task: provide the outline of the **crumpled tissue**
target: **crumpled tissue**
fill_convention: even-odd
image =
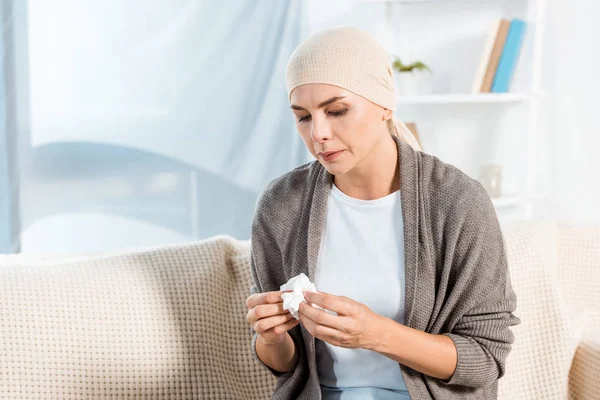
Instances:
[[[290,311],[294,318],[299,319],[298,313],[300,304],[304,302],[312,306],[323,310],[332,314],[336,315],[338,314],[324,309],[316,304],[307,302],[302,293],[304,291],[318,292],[315,286],[304,273],[300,273],[300,274],[292,278],[286,283],[280,286],[280,290],[293,290],[293,292],[287,293],[283,293],[281,296],[283,300],[283,308]]]

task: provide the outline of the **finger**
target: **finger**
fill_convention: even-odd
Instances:
[[[300,321],[292,317],[291,319],[284,324],[283,325],[283,332],[287,332],[288,331],[292,328],[300,323]]]
[[[300,320],[303,325],[310,334],[314,337],[335,345],[341,342],[344,337],[345,333],[337,329],[322,325],[318,324],[309,318],[304,314],[300,313]]]
[[[316,323],[311,319],[304,314],[303,313],[299,313],[299,317],[300,321],[305,328],[313,337],[317,338],[315,331],[315,329]]]
[[[289,316],[285,315],[280,315],[273,317],[262,319],[255,324],[254,329],[256,332],[262,336],[273,334],[274,335],[280,335],[295,325],[293,322],[297,320],[290,314]]]
[[[325,309],[336,312],[337,314],[346,315],[351,315],[354,305],[354,301],[346,297],[342,296],[338,296],[324,292],[313,292],[307,291],[302,293],[308,302],[316,304]]]
[[[321,325],[316,325],[314,329],[315,329],[315,334],[322,340],[340,347],[344,343],[345,333],[330,327]]]
[[[298,325],[299,321],[292,319],[286,323],[275,327],[266,332],[260,335],[268,341],[274,342],[283,334],[287,332],[291,329]]]
[[[274,304],[260,304],[249,310],[246,317],[248,323],[252,325],[260,319],[276,315],[284,314],[288,310],[284,310],[282,305]]]
[[[281,295],[282,294],[287,292],[291,292],[291,290],[287,290],[283,291],[274,291],[254,294],[249,297],[246,303],[249,310],[260,304],[274,304],[280,302],[282,302]]]
[[[333,315],[323,310],[314,307],[306,303],[301,303],[299,308],[299,312],[308,318],[316,324],[321,325],[328,326],[335,329],[344,330],[347,326],[348,322],[346,317]]]
[[[257,305],[254,309],[250,311],[250,322],[255,322],[263,318],[269,317],[277,315],[289,313],[289,311],[283,308],[283,303],[279,303],[275,304],[261,304]]]
[[[256,332],[261,333],[265,332],[274,327],[278,325],[286,323],[292,317],[290,313],[289,315],[279,315],[261,319],[256,322],[253,326],[253,328]]]

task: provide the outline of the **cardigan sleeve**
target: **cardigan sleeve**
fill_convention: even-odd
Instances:
[[[265,367],[274,376],[278,378],[280,377],[284,378],[288,377],[292,375],[293,371],[285,372],[281,372],[274,369],[269,366],[262,361],[258,356],[256,349],[256,342],[259,335],[258,335],[251,326],[251,332],[252,336],[251,345],[253,358]],[[256,277],[257,275],[256,268],[256,264],[254,252],[251,249],[251,256],[250,260],[251,266],[251,273],[253,280],[253,285],[251,288],[251,294],[260,293],[264,292],[259,288],[260,283]],[[297,349],[300,347],[293,335],[290,335],[294,341]]]
[[[277,226],[277,198],[270,192],[270,184],[260,195],[256,205],[252,221],[250,242],[251,246],[250,263],[250,269],[252,281],[251,294],[279,290],[281,284],[285,282],[281,253],[272,230]],[[267,366],[258,356],[256,352],[256,342],[258,335],[251,326],[250,328],[252,337],[251,344],[251,350],[253,357],[273,375],[278,379],[272,396],[279,395],[289,398],[295,398],[301,390],[308,374],[308,363],[302,335],[299,324],[288,331],[294,342],[298,353],[298,360],[294,370],[284,373]]]
[[[514,342],[514,335],[509,327],[519,324],[521,320],[512,313],[516,310],[516,296],[512,288],[507,262],[506,245],[494,207],[484,188],[479,182],[475,182],[474,187],[475,191],[469,195],[456,241],[454,259],[452,266],[457,275],[455,284],[458,288],[459,295],[457,301],[463,310],[450,332],[442,333],[452,340],[457,350],[458,360],[455,371],[449,380],[439,380],[444,385],[458,385],[476,388],[484,387],[493,383],[504,375],[506,359]]]

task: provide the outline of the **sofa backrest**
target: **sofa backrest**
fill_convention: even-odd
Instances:
[[[558,228],[558,277],[564,296],[564,301],[569,315],[577,329],[582,335],[594,333],[600,338],[600,227],[593,225],[559,223]]]
[[[499,400],[531,400],[543,398],[566,399],[568,392],[568,373],[577,344],[576,334],[570,321],[558,277],[558,247],[559,227],[554,223],[520,222],[503,224],[503,231],[507,252],[512,285],[517,297],[517,309],[514,314],[521,319],[521,324],[511,328],[515,336],[515,341],[507,358],[506,375],[499,380]]]
[[[37,398],[74,398],[127,395],[202,398],[236,398],[269,399],[276,379],[252,357],[251,330],[246,321],[246,301],[252,285],[249,268],[250,241],[239,241],[227,236],[216,236],[202,241],[90,255],[59,256],[0,255],[0,360],[2,368],[0,391],[6,399]],[[597,326],[599,311],[600,228],[570,226],[553,223],[515,223],[503,225],[512,284],[517,296],[517,315],[523,322],[514,327],[515,342],[507,360],[507,373],[499,382],[499,399],[514,400],[566,397],[569,366],[582,330]]]
[[[272,377],[255,362],[250,351],[251,329],[246,321],[246,298],[250,295],[249,244],[226,236],[218,236],[203,241],[110,253],[105,255],[47,256],[3,255],[0,259],[0,390],[4,399],[70,399],[131,396],[171,398],[269,398],[273,382]]]

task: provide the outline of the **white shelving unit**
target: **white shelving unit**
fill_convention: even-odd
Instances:
[[[471,67],[475,58],[480,59],[482,48],[461,46],[459,40],[475,42],[472,37],[475,29],[469,30],[469,24],[478,28],[478,43],[483,43],[485,32],[481,29],[483,22],[489,25],[496,19],[517,17],[527,21],[526,32],[515,73],[520,75],[519,83],[510,85],[514,92],[473,94],[463,85],[463,92],[454,92],[417,96],[396,96],[399,110],[409,109],[420,116],[421,120],[409,121],[417,123],[421,140],[428,141],[428,129],[420,129],[421,122],[430,118],[435,118],[434,113],[442,112],[446,118],[460,118],[482,124],[479,119],[498,120],[498,125],[513,127],[504,130],[519,130],[518,141],[513,139],[514,150],[507,150],[504,154],[514,151],[509,162],[511,168],[502,168],[516,176],[503,177],[520,184],[512,184],[512,190],[500,197],[492,199],[501,219],[504,212],[511,214],[509,219],[529,219],[534,217],[534,202],[547,200],[547,193],[537,193],[535,186],[540,159],[535,146],[547,138],[538,125],[542,110],[541,103],[544,95],[541,91],[542,57],[544,41],[544,20],[546,9],[546,0],[489,0],[483,1],[461,0],[355,0],[355,3],[368,3],[369,8],[384,7],[385,11],[380,23],[373,28],[384,40],[384,45],[389,46],[391,55],[401,52],[413,61],[418,59],[427,63],[427,59],[421,60],[420,50],[428,45],[432,47],[436,46],[436,34],[440,41],[446,40],[446,29],[454,31],[457,38],[453,44],[468,56]],[[439,31],[430,32],[430,38],[418,38],[419,42],[413,45],[410,40],[422,35],[421,26],[426,26],[431,30],[430,14],[442,23]],[[457,56],[452,54],[453,48],[440,48],[453,63]],[[445,10],[449,18],[455,18],[457,22],[444,20]],[[396,40],[401,30],[405,39]],[[485,113],[478,111],[485,107]]]
[[[509,207],[516,205],[518,205],[522,200],[520,197],[516,196],[502,196],[504,197],[496,198],[492,199],[492,202],[496,208]]]
[[[415,96],[397,96],[397,103],[400,105],[407,105],[424,104],[422,105],[467,104],[498,103],[498,104],[509,103],[516,103],[525,101],[529,98],[529,94],[525,93],[500,93],[470,94],[439,94]]]

